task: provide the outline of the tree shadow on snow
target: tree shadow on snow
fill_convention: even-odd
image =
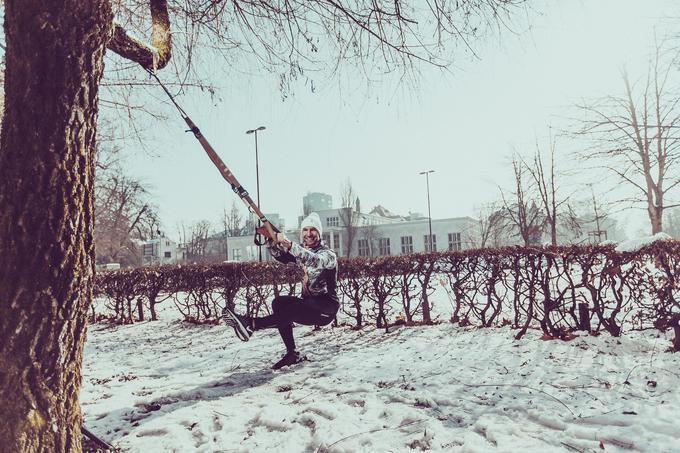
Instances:
[[[248,372],[238,372],[226,375],[222,378],[204,383],[196,387],[186,390],[170,392],[164,395],[155,397],[149,402],[140,402],[131,407],[123,408],[107,413],[104,417],[100,417],[87,425],[96,430],[98,425],[103,424],[110,427],[115,426],[114,432],[108,431],[105,437],[114,443],[113,435],[118,438],[125,436],[133,429],[141,424],[202,402],[208,402],[227,398],[245,390],[263,385],[272,380],[277,375],[270,369],[259,369]],[[229,408],[229,399],[226,399],[223,408]],[[200,412],[207,412],[203,408]]]

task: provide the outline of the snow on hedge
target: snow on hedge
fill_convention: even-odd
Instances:
[[[651,236],[633,239],[621,242],[615,249],[618,252],[633,252],[637,251],[645,246],[649,245],[657,241],[670,240],[674,239],[670,235],[660,232]]]

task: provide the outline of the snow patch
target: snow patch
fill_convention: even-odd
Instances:
[[[176,322],[177,317],[168,311],[160,321],[115,327],[90,326],[83,364],[82,410],[86,427],[111,444],[131,452],[162,451],[277,451],[342,452],[387,451],[477,452],[500,451],[600,451],[600,441],[608,451],[677,451],[680,410],[680,354],[664,353],[661,347],[673,333],[629,332],[622,338],[583,335],[573,342],[541,341],[539,331],[529,330],[523,339],[515,342],[510,329],[463,329],[447,323],[425,327],[405,327],[393,336],[369,328],[360,333],[348,328],[325,328],[305,337],[307,326],[295,330],[301,352],[314,351],[316,360],[282,373],[270,371],[271,362],[280,355],[282,346],[276,330],[259,332],[246,344],[238,341],[225,325],[194,327]],[[652,392],[648,380],[657,383]]]
[[[673,238],[669,235],[662,232],[657,233],[657,234],[650,236],[621,242],[615,249],[618,252],[634,252],[640,249],[657,241],[661,241],[672,240]]]

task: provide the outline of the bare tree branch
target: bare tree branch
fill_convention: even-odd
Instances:
[[[652,234],[663,230],[663,213],[669,204],[670,189],[675,188],[680,182],[680,134],[677,129],[680,122],[680,94],[670,88],[670,77],[675,61],[675,54],[668,58],[664,53],[661,45],[657,43],[654,54],[651,58],[646,78],[641,86],[632,83],[626,71],[622,72],[624,95],[618,98],[612,96],[579,106],[586,115],[577,134],[592,141],[592,147],[583,152],[583,157],[598,162],[600,168],[612,173],[627,186],[642,194],[640,202],[644,203],[650,222]]]
[[[128,60],[136,62],[146,69],[153,70],[164,68],[170,60],[172,48],[167,0],[148,0],[152,21],[151,46],[132,36],[119,24],[114,24],[111,40],[107,43],[109,49]]]

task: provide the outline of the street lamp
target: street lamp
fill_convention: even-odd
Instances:
[[[430,171],[425,171],[418,173],[421,175],[425,175],[426,177],[427,196],[428,212],[429,236],[429,251],[432,252],[433,250],[433,240],[432,233],[431,214],[430,205],[429,182],[429,174],[434,172],[434,170],[428,170]]]
[[[256,179],[257,201],[257,206],[260,210],[260,200],[259,177],[259,169],[258,146],[258,141],[257,139],[258,131],[262,131],[266,129],[265,126],[260,126],[260,127],[246,131],[246,134],[255,134],[255,142],[256,164]],[[262,251],[261,244],[258,248],[258,259],[260,263],[262,260]],[[258,228],[262,224],[258,218]]]

